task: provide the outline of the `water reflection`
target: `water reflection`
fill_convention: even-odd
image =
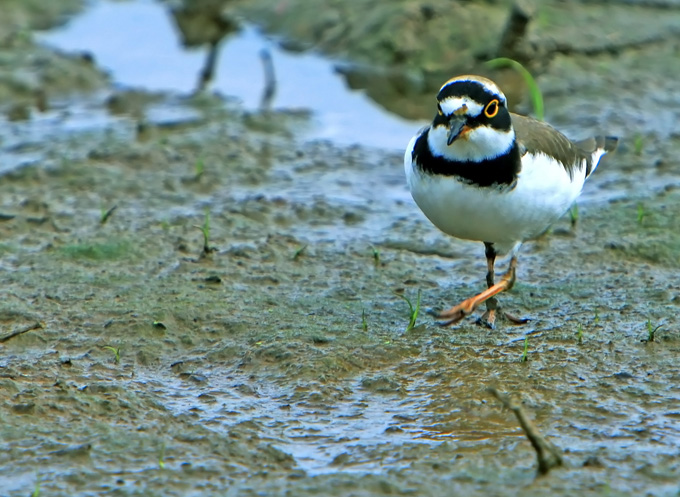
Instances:
[[[223,0],[185,0],[176,5],[171,5],[169,11],[174,22],[184,47],[191,48],[207,45],[208,49],[207,55],[196,86],[196,91],[204,91],[212,81],[215,71],[220,43],[228,36],[240,30],[240,25],[233,15],[225,8],[228,3]]]
[[[194,92],[198,75],[200,88],[208,65],[214,69],[207,77],[215,91],[238,98],[248,110],[257,110],[262,106],[263,93],[267,86],[261,53],[263,49],[269,51],[276,74],[276,94],[271,104],[278,109],[302,108],[312,110],[316,122],[310,129],[308,138],[321,138],[344,144],[360,144],[401,150],[422,123],[397,117],[378,106],[361,91],[352,91],[347,88],[342,76],[335,71],[334,62],[314,54],[296,54],[285,52],[251,26],[246,25],[238,32],[224,20],[223,26],[214,28],[213,35],[200,37],[185,27],[178,36],[174,24],[193,25],[188,21],[178,21],[178,5],[170,16],[164,4],[145,0],[136,0],[131,2],[115,3],[104,1],[95,2],[90,9],[61,28],[40,35],[39,39],[62,50],[90,52],[98,64],[111,72],[115,82],[126,87],[138,87],[152,91]],[[205,50],[187,49],[195,46],[208,47],[207,60]],[[230,35],[220,41],[215,41],[218,34]]]

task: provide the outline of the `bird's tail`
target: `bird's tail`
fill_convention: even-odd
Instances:
[[[610,136],[596,136],[576,143],[582,150],[590,155],[590,162],[587,167],[586,176],[587,178],[597,167],[602,157],[606,154],[612,152],[616,149],[618,142],[618,138]]]
[[[596,142],[596,148],[601,149],[606,153],[613,152],[617,148],[618,142],[618,137],[608,136],[599,136],[595,138]]]

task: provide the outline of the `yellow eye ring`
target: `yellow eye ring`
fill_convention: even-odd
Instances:
[[[496,116],[499,110],[499,102],[496,98],[487,104],[484,110],[484,113],[486,117],[490,119]]]

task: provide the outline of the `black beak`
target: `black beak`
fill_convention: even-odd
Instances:
[[[451,145],[460,134],[462,130],[466,123],[466,116],[455,116],[455,115],[450,118],[449,123],[449,130],[447,138],[447,145]]]

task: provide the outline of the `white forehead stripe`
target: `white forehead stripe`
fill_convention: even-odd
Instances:
[[[483,86],[489,91],[494,94],[498,96],[501,101],[505,102],[506,100],[504,94],[498,86],[492,81],[490,79],[479,76],[462,75],[452,78],[445,82],[440,89],[440,91],[449,84],[459,82],[468,82],[481,84]]]
[[[483,106],[477,102],[466,97],[450,97],[440,102],[442,110],[445,115],[451,115],[458,110],[464,105],[468,108],[466,114],[469,116],[478,116],[483,111]]]

